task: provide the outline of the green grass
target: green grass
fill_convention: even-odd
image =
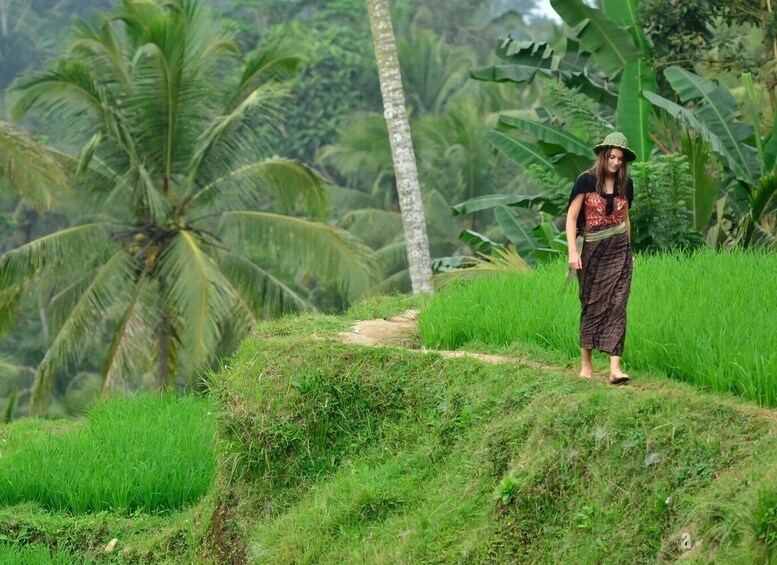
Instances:
[[[127,514],[142,512],[162,513],[180,509],[199,500],[210,489],[215,469],[214,437],[215,433],[214,405],[206,400],[192,396],[183,398],[151,394],[128,399],[121,398],[99,403],[92,408],[87,419],[72,426],[26,419],[3,428],[0,464],[0,505],[9,506],[25,502],[33,502],[46,509],[74,514],[105,511]]]
[[[772,310],[777,301],[777,254],[739,253],[698,253],[691,256],[669,255],[637,258],[628,312],[629,318],[624,362],[627,369],[664,375],[714,392],[738,394],[763,406],[777,407],[777,319]],[[419,317],[419,328],[423,342],[429,347],[452,349],[466,348],[472,343],[497,348],[519,343],[523,348],[543,349],[568,361],[579,359],[579,306],[575,285],[562,292],[565,265],[553,264],[526,275],[504,276],[449,286],[437,293]]]
[[[12,552],[34,556],[32,562],[89,563],[428,563],[629,563],[764,564],[777,562],[777,422],[774,412],[729,396],[715,395],[644,373],[634,386],[621,388],[575,378],[549,367],[541,370],[510,363],[496,365],[395,348],[367,348],[342,344],[334,338],[355,320],[376,315],[388,318],[420,302],[396,298],[384,304],[372,300],[346,317],[306,314],[261,324],[211,381],[211,400],[189,399],[203,409],[200,418],[218,426],[216,474],[204,499],[181,510],[131,514],[102,511],[83,514],[49,510],[34,501],[0,508],[0,563]],[[43,444],[85,433],[93,424],[89,421],[29,421],[1,427],[2,461],[22,444]],[[168,399],[160,412],[178,412],[180,400]],[[120,541],[113,553],[106,554],[103,547],[114,537]]]
[[[92,559],[75,557],[69,553],[61,551],[53,552],[47,548],[39,546],[29,547],[8,547],[0,545],[0,563],[7,565],[87,565],[95,563]]]
[[[270,338],[261,334],[246,341],[215,390],[224,409],[220,424],[224,447],[222,469],[241,503],[232,518],[245,540],[249,563],[505,563],[663,563],[680,559],[683,533],[702,543],[690,554],[700,563],[766,563],[775,553],[777,483],[771,473],[777,461],[776,423],[772,413],[659,380],[651,390],[621,389],[509,364],[492,366],[466,359],[454,360],[391,348],[363,348],[322,341],[311,343],[304,334]]]

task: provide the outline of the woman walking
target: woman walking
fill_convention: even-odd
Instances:
[[[631,286],[633,259],[631,252],[629,210],[633,197],[633,184],[628,175],[627,164],[637,156],[628,146],[626,137],[617,131],[606,136],[602,142],[593,148],[597,158],[593,167],[580,175],[574,185],[569,199],[566,223],[566,232],[569,250],[569,267],[577,273],[581,311],[580,323],[581,377],[591,378],[593,373],[592,351],[596,349],[610,355],[609,383],[623,384],[630,379],[620,368],[626,333],[626,308]]]

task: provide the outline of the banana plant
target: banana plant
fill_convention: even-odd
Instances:
[[[760,132],[760,121],[756,110],[750,112],[751,121],[747,122],[738,118],[742,110],[734,97],[727,88],[677,66],[672,66],[664,70],[664,75],[679,98],[681,105],[650,91],[642,93],[648,101],[674,118],[681,120],[707,142],[732,177],[736,179],[747,195],[748,207],[740,220],[736,240],[747,246],[757,243],[777,247],[777,236],[768,225],[768,218],[777,211],[777,126],[764,136]],[[754,109],[754,95],[751,75],[745,74],[743,78],[748,105]],[[692,104],[689,108],[681,104]]]

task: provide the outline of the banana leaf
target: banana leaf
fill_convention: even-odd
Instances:
[[[517,164],[525,168],[532,164],[538,164],[549,170],[553,170],[554,165],[552,160],[546,155],[534,144],[515,138],[496,130],[486,132],[487,139],[500,151]]]
[[[569,27],[576,31],[576,36],[586,51],[592,54],[605,74],[609,76],[614,76],[622,70],[628,62],[643,56],[642,50],[637,47],[628,31],[618,26],[606,17],[602,11],[589,7],[580,0],[551,0],[551,4],[554,9]]]
[[[504,205],[511,206],[522,204],[528,205],[539,200],[545,200],[542,197],[535,195],[497,194],[493,194],[478,197],[471,199],[465,201],[452,207],[452,216],[464,215]]]
[[[499,225],[507,238],[515,247],[522,257],[529,257],[540,247],[532,233],[533,227],[529,228],[517,219],[513,213],[507,208],[503,206],[495,209],[495,216]]]
[[[516,117],[504,115],[500,117],[500,123],[509,127],[518,129],[534,136],[540,140],[561,147],[565,152],[593,159],[594,156],[589,144],[572,134],[550,124],[537,121],[521,119]]]
[[[665,68],[664,75],[683,103],[693,101],[696,105],[693,112],[705,131],[701,132],[706,137],[711,136],[717,138],[718,144],[711,142],[714,150],[717,145],[725,150],[728,165],[735,173],[738,179],[750,185],[754,184],[760,175],[760,167],[757,150],[746,143],[755,134],[752,125],[736,120],[740,108],[728,89],[678,66]]]
[[[650,102],[640,95],[645,90],[657,90],[657,85],[655,72],[647,64],[644,59],[640,58],[629,62],[626,66],[621,80],[617,111],[617,121],[618,129],[623,132],[629,141],[630,146],[635,152],[639,161],[647,161],[654,146],[649,134],[649,117],[652,108]]]
[[[676,119],[681,119],[704,139],[709,142],[711,150],[722,158],[724,163],[732,172],[737,179],[749,185],[753,184],[753,177],[742,161],[738,160],[729,150],[725,143],[707,127],[702,118],[698,117],[694,111],[679,105],[659,95],[649,91],[644,91],[643,96],[655,106],[666,111],[671,116]],[[737,148],[737,152],[743,152],[742,148]]]
[[[650,47],[643,33],[639,24],[638,8],[639,0],[603,0],[602,5],[602,10],[607,18],[617,25],[627,27],[631,33],[636,45],[647,55],[650,51]]]

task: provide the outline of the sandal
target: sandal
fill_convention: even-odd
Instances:
[[[609,383],[613,385],[617,385],[625,383],[629,381],[631,379],[625,374],[620,374],[622,375],[614,378],[611,376],[609,380]]]

